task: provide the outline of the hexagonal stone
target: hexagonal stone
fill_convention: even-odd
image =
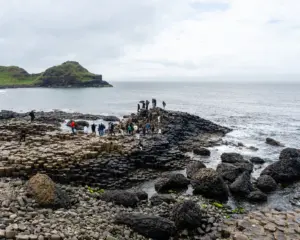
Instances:
[[[274,236],[275,240],[287,240],[286,236],[285,235],[282,231],[277,230],[274,234]]]
[[[265,225],[264,228],[264,229],[269,231],[274,232],[276,231],[276,225],[272,223],[269,223]]]
[[[233,240],[249,240],[249,238],[248,237],[241,233],[235,233],[233,237]]]

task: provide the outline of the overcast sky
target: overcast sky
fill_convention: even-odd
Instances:
[[[300,74],[300,0],[0,0],[0,65],[18,65],[30,72],[39,72],[50,66],[59,64],[68,60],[78,61],[92,72],[103,74],[106,80],[117,79],[150,77],[166,78],[181,77],[240,75],[249,76],[253,75]]]

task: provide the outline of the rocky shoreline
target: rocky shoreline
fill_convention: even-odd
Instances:
[[[279,162],[271,165],[264,170],[260,178],[256,180],[251,177],[254,164],[260,164],[261,159],[253,158],[250,163],[237,153],[222,154],[221,161],[216,170],[208,168],[202,163],[193,161],[185,152],[193,152],[198,155],[209,156],[210,152],[207,148],[222,144],[222,137],[231,130],[190,114],[163,110],[158,108],[150,110],[153,117],[152,124],[161,129],[162,133],[149,134],[138,139],[134,136],[122,135],[101,137],[80,133],[75,135],[62,131],[60,126],[66,119],[95,120],[101,119],[121,123],[117,117],[64,112],[60,111],[46,112],[36,112],[36,122],[30,123],[28,119],[28,113],[18,113],[7,111],[0,111],[0,176],[1,206],[0,239],[101,239],[105,240],[128,239],[199,239],[203,240],[216,239],[300,239],[299,230],[299,211],[277,214],[285,222],[283,226],[271,221],[271,216],[264,213],[253,215],[240,208],[232,209],[224,203],[230,197],[242,198],[254,204],[267,200],[268,192],[276,190],[284,177],[289,175],[291,180],[300,179],[300,170],[297,165],[300,160],[299,150],[286,149],[282,152]],[[140,184],[155,178],[156,195],[149,197],[139,188]],[[134,122],[144,124],[147,118],[146,113],[142,111],[139,115],[133,114],[129,116]],[[20,130],[25,130],[27,134],[25,143],[18,143]],[[169,171],[186,169],[187,176]],[[188,187],[194,189],[194,194],[184,192]],[[254,224],[258,225],[260,231],[252,230]],[[162,117],[160,123],[156,116]]]

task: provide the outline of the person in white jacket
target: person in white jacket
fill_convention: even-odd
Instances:
[[[85,134],[88,134],[88,127],[86,126],[84,126],[84,130],[83,130]]]

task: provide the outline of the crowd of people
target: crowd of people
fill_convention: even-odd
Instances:
[[[91,133],[95,135],[99,134],[100,137],[106,134],[112,135],[116,135],[116,131],[115,128],[117,128],[117,133],[121,135],[136,135],[139,139],[141,135],[145,135],[153,133],[161,133],[160,124],[160,116],[157,116],[157,120],[156,122],[149,109],[149,105],[150,103],[147,99],[146,101],[142,100],[137,105],[137,115],[143,110],[147,113],[142,122],[136,122],[131,118],[121,121],[118,123],[109,122],[107,127],[102,121],[98,126],[93,122],[91,126]],[[76,121],[72,120],[67,122],[67,126],[71,128],[71,132],[75,135],[77,132],[77,126]],[[26,133],[25,130],[21,130],[20,135],[19,142],[25,141],[26,137]],[[35,120],[35,112],[31,111],[29,114],[31,123]],[[84,134],[89,134],[89,130],[88,126],[84,126],[83,130]],[[152,99],[152,108],[156,108],[157,104],[156,99]],[[162,101],[162,105],[165,110],[166,105],[165,101]]]

